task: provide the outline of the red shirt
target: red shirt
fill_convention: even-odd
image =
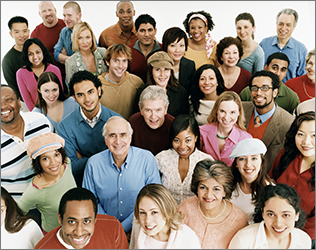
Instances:
[[[296,92],[300,100],[300,102],[311,99],[311,98],[315,97],[315,83],[312,83],[310,79],[308,78],[306,74],[305,75],[288,80],[285,84],[287,86],[295,92]]]

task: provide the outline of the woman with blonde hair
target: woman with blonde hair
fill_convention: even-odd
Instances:
[[[183,223],[183,215],[177,211],[177,203],[169,191],[163,185],[157,184],[148,184],[142,188],[137,197],[134,210],[135,221],[133,226],[130,245],[130,249],[167,249],[171,248],[178,249],[199,249],[201,248],[199,240],[195,232]]]
[[[87,22],[79,22],[74,26],[72,36],[72,48],[75,53],[70,57],[66,60],[65,65],[67,82],[69,83],[71,78],[74,73],[80,71],[85,70],[89,71],[95,75],[98,76],[107,71],[107,67],[104,62],[103,58],[105,54],[106,50],[105,48],[97,47],[96,39],[92,30],[90,26]]]
[[[200,147],[201,151],[211,155],[214,159],[223,161],[230,167],[234,159],[229,158],[230,154],[237,143],[242,140],[248,138],[252,138],[252,136],[246,131],[244,114],[241,99],[234,91],[224,91],[216,100],[214,106],[207,120],[207,124],[200,126],[200,132],[201,140]]]

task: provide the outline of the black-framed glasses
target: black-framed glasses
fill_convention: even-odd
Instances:
[[[250,87],[250,90],[254,92],[256,92],[260,89],[261,91],[266,92],[270,89],[273,89],[273,87],[269,87],[269,85],[264,85],[260,87],[259,87],[255,85],[254,85]]]

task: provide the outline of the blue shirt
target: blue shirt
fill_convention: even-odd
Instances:
[[[272,117],[274,113],[276,108],[276,104],[274,104],[273,108],[268,112],[262,115],[258,115],[260,114],[258,113],[256,107],[255,110],[254,119],[258,116],[259,116],[261,124],[262,124],[267,121],[270,117]]]
[[[64,47],[65,47],[67,55],[68,56],[70,56],[75,53],[74,52],[72,49],[72,42],[71,38],[72,30],[66,27],[64,27],[61,31],[59,37],[59,39],[57,43],[54,47],[54,57],[56,61],[60,63],[59,59],[58,57]]]
[[[307,49],[304,44],[298,41],[291,37],[286,45],[281,49],[278,43],[277,36],[270,36],[272,37],[265,38],[261,41],[259,45],[261,46],[264,51],[265,55],[265,64],[266,64],[268,56],[276,52],[281,52],[287,55],[290,61],[290,63],[286,77],[283,79],[283,83],[290,79],[306,74],[305,69],[306,64],[305,62],[305,58],[307,54]]]
[[[125,232],[129,232],[131,230],[132,226],[134,207],[137,196],[142,187],[151,183],[161,183],[159,172],[156,160],[150,151],[131,146],[125,161],[122,165],[120,170],[115,163],[112,154],[109,149],[101,152],[91,157],[88,161],[85,169],[83,181],[83,187],[88,189],[96,196],[98,203],[98,213],[114,216],[121,222]]]

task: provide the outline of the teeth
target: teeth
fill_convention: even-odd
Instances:
[[[1,112],[1,115],[5,115],[10,113],[12,111],[8,110],[10,111]]]
[[[275,231],[280,232],[284,231],[286,229],[278,229],[274,228]]]

